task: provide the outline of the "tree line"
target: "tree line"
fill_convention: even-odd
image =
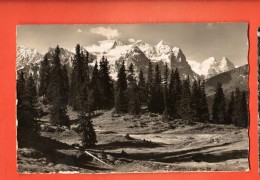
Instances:
[[[82,137],[83,146],[92,146],[97,142],[95,132],[91,121],[91,117],[94,111],[101,110],[107,110],[115,108],[115,113],[128,113],[133,115],[137,115],[143,112],[146,107],[149,112],[161,114],[164,121],[170,121],[174,119],[184,119],[199,122],[208,122],[228,124],[232,124],[242,127],[247,127],[248,123],[248,113],[246,91],[240,91],[238,87],[230,96],[225,96],[221,83],[218,83],[215,92],[212,110],[212,116],[210,116],[206,93],[204,80],[190,80],[189,76],[182,80],[179,73],[178,68],[170,69],[166,63],[161,71],[159,64],[153,65],[150,61],[146,77],[142,69],[136,73],[133,64],[126,68],[124,60],[119,69],[116,82],[113,82],[109,74],[109,61],[103,56],[99,63],[96,62],[92,70],[89,69],[89,53],[83,50],[78,43],[75,49],[75,54],[71,73],[69,73],[66,65],[61,65],[60,49],[58,45],[49,59],[48,54],[46,54],[40,64],[39,77],[39,87],[37,88],[35,81],[31,73],[27,78],[22,71],[18,74],[17,83],[17,108],[18,128],[27,128],[37,131],[37,124],[35,120],[37,113],[35,106],[38,97],[42,97],[46,103],[51,104],[50,113],[51,124],[70,127],[70,122],[67,113],[67,105],[71,106],[74,110],[79,111],[79,132]]]

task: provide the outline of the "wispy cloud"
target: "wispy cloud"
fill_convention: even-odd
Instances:
[[[109,27],[106,28],[102,26],[99,27],[90,29],[90,32],[96,34],[101,35],[107,38],[108,39],[113,39],[121,36],[120,35],[120,34],[117,29],[112,29]]]
[[[127,40],[131,43],[137,42],[136,41],[136,40],[132,38],[130,38]]]

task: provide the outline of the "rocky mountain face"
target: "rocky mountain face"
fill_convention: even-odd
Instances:
[[[25,68],[28,66],[31,66],[35,64],[39,64],[42,59],[43,59],[43,55],[35,49],[28,48],[23,46],[19,46],[17,47],[16,58],[16,66],[17,70]]]
[[[232,70],[236,67],[235,66],[228,58],[224,57],[222,59],[218,60],[213,57],[211,57],[201,62],[203,63],[197,63],[199,62],[189,60],[188,63],[190,64],[193,71],[207,79],[214,76],[218,75],[218,74]]]
[[[107,40],[103,41],[99,41],[99,45],[95,45],[84,47],[89,52],[97,57],[98,62],[104,54],[107,58],[110,63],[111,76],[116,79],[116,75],[122,61],[124,60],[127,67],[132,63],[133,63],[135,69],[138,73],[142,69],[145,74],[150,60],[154,64],[159,64],[162,70],[163,66],[167,63],[169,68],[179,68],[180,74],[183,78],[189,75],[192,78],[198,78],[197,74],[193,72],[190,66],[186,60],[186,58],[182,50],[176,47],[173,47],[166,43],[161,40],[157,45],[153,46],[144,42],[140,40],[130,44],[125,44],[119,41]]]
[[[224,72],[229,71],[235,68],[234,64],[226,58],[224,56],[220,61],[212,57],[207,59],[201,63],[197,63],[196,61],[186,60],[185,55],[181,49],[177,47],[173,47],[169,44],[162,41],[153,46],[140,40],[133,43],[125,43],[115,40],[104,40],[97,43],[99,44],[82,47],[82,51],[88,51],[90,55],[89,64],[90,66],[94,66],[95,62],[101,60],[102,56],[105,56],[109,61],[111,77],[116,80],[118,71],[122,62],[125,60],[126,70],[132,62],[137,73],[142,69],[145,75],[147,73],[147,69],[150,61],[154,64],[159,64],[163,72],[164,70],[164,66],[167,62],[169,68],[178,68],[182,79],[190,75],[190,79],[197,79],[201,77],[208,79]],[[44,54],[40,53],[36,49],[32,49],[21,46],[17,47],[16,65],[18,70],[24,69],[33,73],[38,73],[39,66],[40,62],[43,58]],[[61,52],[61,63],[67,65],[70,71],[75,53],[75,49],[71,50],[64,48],[60,48]],[[48,48],[47,55],[50,61],[54,52],[55,48]]]

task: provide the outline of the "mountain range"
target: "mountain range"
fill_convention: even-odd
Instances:
[[[161,41],[154,46],[139,40],[133,43],[125,43],[115,40],[105,40],[97,42],[99,44],[90,45],[82,48],[82,50],[90,52],[89,66],[94,66],[95,62],[101,60],[102,56],[104,56],[108,59],[110,67],[110,74],[112,79],[116,80],[118,71],[121,64],[124,60],[127,67],[132,63],[133,63],[135,71],[138,72],[142,69],[145,75],[150,61],[154,64],[159,64],[163,72],[164,66],[167,62],[169,68],[178,68],[182,79],[188,76],[192,79],[204,78],[211,82],[213,77],[226,72],[232,72],[232,70],[236,70],[235,66],[226,56],[221,59],[217,59],[213,57],[210,57],[201,63],[193,60],[187,60],[185,54],[180,48],[171,46],[171,45],[163,41]],[[40,62],[43,58],[44,54],[36,50],[22,46],[17,46],[16,65],[17,70],[27,69],[31,72],[37,72]],[[75,53],[75,49],[70,50],[65,48],[61,48],[61,63],[66,64],[68,68],[72,68],[72,62]],[[51,56],[54,52],[54,48],[48,48],[47,54],[51,59]]]

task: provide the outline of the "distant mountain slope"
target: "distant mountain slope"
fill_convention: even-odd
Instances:
[[[217,75],[213,77],[208,79],[206,82],[206,92],[208,96],[214,95],[215,87],[216,87],[218,82],[222,83],[223,87],[224,93],[228,94],[235,90],[236,87],[239,87],[241,91],[242,90],[248,91],[248,82],[249,68],[248,64],[234,69]]]

